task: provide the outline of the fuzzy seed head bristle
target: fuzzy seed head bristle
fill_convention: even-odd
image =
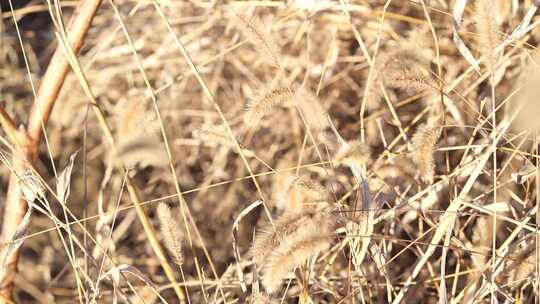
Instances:
[[[289,106],[293,104],[294,100],[294,96],[288,88],[282,87],[278,87],[266,91],[260,96],[252,100],[248,105],[246,111],[244,115],[244,120],[245,124],[249,127],[253,127],[257,125],[262,118],[271,113],[274,108],[278,106]]]
[[[328,127],[327,113],[322,104],[320,99],[314,94],[305,89],[303,89],[298,92],[298,106],[302,113],[306,123],[312,132],[319,133]]]
[[[283,280],[292,272],[294,268],[299,266],[309,259],[311,257],[323,251],[327,250],[330,244],[328,236],[310,236],[291,244],[286,244],[289,246],[282,246],[277,250],[271,253],[264,266],[262,282],[266,290],[270,293],[276,292],[283,283]]]
[[[475,5],[475,16],[476,26],[479,37],[478,44],[478,48],[483,56],[485,57],[488,68],[493,72],[493,68],[495,67],[496,59],[495,49],[496,49],[498,42],[498,33],[496,21],[496,14],[495,9],[496,7],[492,0],[476,0]]]
[[[279,61],[279,47],[269,31],[268,32],[269,27],[264,25],[258,17],[249,17],[243,14],[236,14],[235,20],[238,28],[250,41],[265,58],[267,60],[272,64],[276,66],[280,66]]]
[[[433,78],[431,71],[429,59],[424,56],[421,52],[410,47],[400,47],[384,57],[381,64],[378,78],[380,78],[386,86],[403,90],[411,93],[415,93],[427,90],[432,90],[437,88],[436,82]]]
[[[306,176],[299,176],[292,175],[280,176],[276,179],[276,183],[274,184],[276,205],[279,208],[289,212],[301,212],[302,209],[306,208],[311,208],[315,205],[327,201],[327,194],[324,188]]]
[[[418,128],[412,139],[413,153],[413,160],[418,167],[418,171],[420,174],[423,181],[427,183],[433,183],[434,171],[434,160],[433,151],[441,133],[441,128],[437,125],[433,126],[427,125],[423,125]]]
[[[313,203],[322,202],[327,200],[328,196],[326,189],[305,176],[301,176],[295,180],[293,185],[296,190],[301,193],[301,194],[309,204],[309,202]]]
[[[330,236],[333,231],[335,221],[333,217],[320,214],[305,222],[292,233],[282,239],[267,256],[264,262],[262,281],[265,288],[270,294],[276,292],[293,269],[301,265],[313,256],[328,249],[330,245],[331,240]]]
[[[175,263],[179,266],[183,265],[183,260],[182,241],[183,237],[182,235],[180,226],[176,219],[173,217],[171,208],[165,203],[160,203],[157,208],[157,216],[160,224],[160,228],[165,246],[173,258]]]
[[[348,166],[353,166],[360,167],[366,164],[370,160],[371,152],[369,146],[364,143],[360,141],[351,141],[346,145],[341,147],[336,154],[334,158],[337,163],[341,165]]]
[[[274,222],[274,227],[268,225],[260,230],[256,237],[251,251],[251,255],[256,264],[261,264],[271,250],[277,245],[288,235],[296,231],[301,224],[305,222],[308,218],[305,214],[297,213],[287,213]]]

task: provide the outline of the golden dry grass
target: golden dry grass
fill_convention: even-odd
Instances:
[[[51,2],[1,3],[0,56],[0,216],[4,215],[10,177],[20,179],[24,207],[32,207],[15,229],[15,235],[0,241],[0,252],[20,253],[17,272],[11,270],[0,255],[0,280],[14,281],[13,302],[31,303],[387,303],[535,303],[540,299],[538,213],[540,175],[537,168],[539,50],[540,33],[535,1],[484,0],[262,1],[103,1],[76,61],[63,36],[59,15],[67,23],[77,2]],[[35,166],[23,165],[17,128],[28,119],[45,70],[56,47],[70,59],[70,69],[40,143]],[[457,19],[460,4],[466,4],[462,18]]]

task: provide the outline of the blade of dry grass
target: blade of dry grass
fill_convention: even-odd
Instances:
[[[465,185],[461,190],[459,195],[451,203],[441,218],[434,234],[427,249],[419,261],[418,261],[413,269],[412,273],[407,279],[403,288],[396,297],[393,302],[395,304],[400,303],[404,297],[411,283],[417,276],[428,260],[435,251],[437,245],[448,231],[452,228],[451,226],[456,216],[458,209],[465,202],[465,197],[469,192],[479,176],[482,172],[484,167],[496,148],[499,141],[510,126],[513,117],[515,117],[517,113],[516,111],[511,119],[501,124],[496,136],[490,146],[483,154],[470,176]]]
[[[236,138],[235,138],[230,126],[221,109],[221,108],[215,100],[213,96],[205,82],[198,71],[189,54],[180,40],[174,32],[167,18],[164,14],[158,1],[153,1],[156,10],[168,28],[174,40],[190,67],[198,82],[202,88],[206,96],[214,106],[220,117],[228,133],[232,140],[237,151],[250,175],[260,197],[263,202],[263,206],[270,221],[273,220],[265,203],[264,195],[258,183],[253,175],[253,172]]]
[[[27,130],[22,138],[18,141],[24,149],[23,153],[31,165],[36,159],[37,149],[46,123],[66,76],[69,65],[60,48],[58,48],[55,53],[42,80],[41,85],[36,97],[36,101],[29,117]],[[8,188],[8,192],[5,204],[0,239],[4,241],[11,237],[25,215],[25,206],[20,197],[21,192],[17,178],[12,173]],[[70,39],[75,53],[79,50],[94,16],[101,3],[100,0],[88,0],[80,2],[69,26]],[[8,300],[11,295],[13,284],[12,278],[1,276],[0,281],[0,294]],[[10,271],[16,272],[18,252],[7,261]],[[20,171],[27,165],[25,161],[13,159],[15,170]],[[8,122],[7,127],[11,129],[14,125]],[[0,256],[5,255],[5,250],[2,250]]]
[[[183,292],[176,283],[174,272],[169,265],[166,257],[160,245],[155,232],[145,211],[141,205],[141,201],[139,193],[131,178],[127,175],[126,184],[127,188],[140,220],[151,245],[159,261],[169,280],[174,284],[173,288],[180,302],[185,302],[185,296]],[[102,129],[109,144],[114,151],[115,147],[114,137],[107,121],[95,98],[83,72],[82,71],[77,58],[74,54],[72,49],[66,46],[62,37],[58,37],[63,49],[69,59],[73,69],[94,110]]]
[[[22,242],[19,276],[29,279],[15,283],[15,294],[37,299],[52,296],[58,302],[117,301],[148,302],[158,300],[180,302],[174,288],[183,290],[186,302],[373,302],[422,301],[446,303],[497,300],[531,302],[537,292],[532,274],[539,262],[533,251],[538,230],[532,218],[536,212],[534,168],[525,166],[538,158],[532,131],[521,131],[515,120],[506,132],[498,133],[525,87],[518,76],[538,64],[531,56],[537,43],[536,3],[493,0],[493,15],[476,19],[474,5],[465,6],[466,1],[419,0],[352,3],[347,0],[312,3],[292,1],[293,10],[270,1],[214,3],[165,1],[150,4],[112,1],[96,17],[82,53],[76,56],[70,49],[62,19],[73,11],[58,0],[48,0],[47,5],[57,37],[75,73],[67,77],[62,98],[67,106],[55,109],[43,138],[47,146],[39,147],[39,174],[25,160],[22,144],[28,142],[16,118],[26,116],[23,102],[31,101],[33,87],[25,80],[42,77],[41,65],[52,52],[45,28],[27,31],[45,15],[25,15],[34,4],[2,14],[18,23],[0,23],[0,87],[5,115],[0,115],[0,125],[15,131],[0,139],[0,174],[12,172],[20,181],[30,174],[46,188],[45,199],[33,205],[31,233],[0,243],[0,247],[14,247]],[[256,263],[245,259],[255,234],[266,228],[269,234],[282,232],[282,215],[294,212],[304,215],[329,203],[338,222],[335,244],[317,246],[318,235],[288,247],[276,238],[281,250],[266,249],[272,261],[260,249]],[[170,215],[179,221],[184,244],[185,259],[181,268],[171,267],[178,282],[172,281],[153,245],[144,212],[164,203],[181,205]],[[261,88],[277,88],[292,101],[271,109],[258,128],[247,128],[243,118],[246,96],[261,96]],[[454,33],[467,48],[491,31],[475,26],[493,16],[501,38],[492,49],[502,55],[492,61],[489,48],[470,61],[451,37]],[[82,124],[84,157],[82,177],[74,166],[71,180],[56,170],[54,162],[69,163],[69,155],[79,148]],[[150,287],[118,270],[126,265],[126,258],[138,261],[136,267],[163,286]],[[245,23],[261,33],[246,48],[242,28],[230,26],[231,16],[240,11],[247,16]],[[442,132],[440,140],[419,141],[414,132],[436,120]],[[33,278],[29,265],[38,265],[55,277]],[[49,239],[39,260],[32,261],[32,250],[45,239]],[[275,20],[272,29],[254,25],[250,19]],[[345,141],[332,136],[330,127],[346,136],[348,148],[339,148]],[[430,156],[415,161],[414,154],[423,145]],[[130,115],[132,105],[144,105],[135,117]],[[271,298],[258,286],[280,292]],[[124,170],[131,158],[137,172]],[[463,25],[460,29],[447,27],[452,20]],[[98,211],[86,205],[97,199]],[[20,160],[22,172],[14,170],[15,161]],[[426,160],[431,171],[417,167]],[[292,237],[297,230],[282,234],[281,238]],[[109,118],[118,117],[118,124],[109,125]],[[86,116],[90,106],[99,114]],[[474,63],[484,68],[477,76]],[[170,266],[176,250],[167,255]],[[340,167],[343,163],[353,166],[350,171]],[[58,274],[55,267],[59,262],[64,265]],[[121,122],[126,112],[131,123]],[[124,250],[135,241],[143,244]],[[0,185],[8,179],[0,175]],[[266,218],[276,218],[272,226]]]

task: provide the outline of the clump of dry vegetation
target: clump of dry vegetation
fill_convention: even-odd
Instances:
[[[0,303],[534,303],[540,300],[538,214],[540,175],[538,171],[538,87],[540,68],[538,1],[479,0],[267,1],[48,1],[1,1],[0,57]]]

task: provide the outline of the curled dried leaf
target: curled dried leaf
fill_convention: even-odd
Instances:
[[[23,173],[21,181],[19,182],[22,190],[24,199],[31,205],[35,199],[43,198],[45,195],[45,187],[39,178],[32,171],[28,170]]]
[[[70,156],[70,160],[68,164],[64,170],[59,174],[56,185],[57,185],[57,193],[60,203],[65,204],[70,194],[70,186],[71,176],[74,164],[74,161],[77,155],[77,152]]]
[[[2,264],[0,266],[0,274],[4,277],[5,272],[8,268],[8,264],[12,261],[12,257],[17,253],[17,249],[21,246],[24,240],[24,236],[27,234],[33,209],[31,206],[29,206],[24,216],[19,224],[16,229],[13,235],[3,256]]]

